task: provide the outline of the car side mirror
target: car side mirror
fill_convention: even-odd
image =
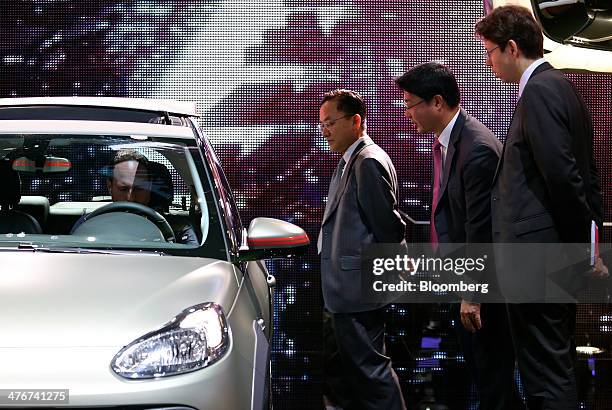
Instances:
[[[304,230],[297,226],[288,222],[271,218],[259,217],[252,220],[249,226],[246,237],[247,246],[240,250],[238,258],[240,262],[277,258],[285,258],[303,254],[310,243],[308,236]]]

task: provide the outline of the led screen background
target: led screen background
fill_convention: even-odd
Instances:
[[[167,1],[95,1],[3,1],[0,5],[0,97],[73,95],[171,98],[196,101],[202,114],[201,123],[222,160],[246,225],[255,216],[276,217],[294,222],[306,229],[315,242],[331,175],[339,157],[329,152],[323,138],[317,133],[318,106],[322,93],[335,88],[351,88],[364,95],[369,109],[368,134],[389,153],[399,173],[401,209],[416,221],[428,221],[431,171],[431,135],[420,136],[403,116],[400,93],[392,79],[412,66],[434,59],[446,63],[456,74],[462,94],[461,105],[503,140],[517,97],[517,86],[501,84],[484,64],[484,49],[473,33],[473,25],[484,14],[482,1],[383,0],[298,2],[289,0]],[[275,328],[273,344],[273,382],[276,408],[319,408],[322,374],[321,296],[318,260],[313,249],[305,258],[268,264],[277,278]],[[458,408],[474,407],[475,399],[452,329],[453,316],[448,306],[390,306],[388,348],[410,404],[429,399]],[[570,74],[592,111],[596,132],[595,148],[605,200],[606,221],[612,221],[612,118],[612,77],[608,74]],[[580,307],[577,334],[579,343],[588,341],[611,351],[612,315],[606,305]],[[590,406],[610,396],[602,387],[609,378],[608,353],[595,362],[582,360],[578,372],[586,374],[580,397]],[[410,239],[424,240],[425,230],[420,225],[410,229]]]

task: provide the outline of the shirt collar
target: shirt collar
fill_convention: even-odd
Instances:
[[[525,70],[520,79],[518,97],[520,98],[528,81],[533,73],[537,68],[538,67],[546,61],[544,58],[540,58],[536,60]]]
[[[348,163],[354,151],[361,141],[365,141],[365,139],[367,136],[367,134],[364,134],[364,135],[356,140],[345,152],[342,157],[344,159],[345,163]]]
[[[448,148],[449,143],[452,130],[458,118],[460,110],[458,108],[458,110],[439,136],[438,139],[441,145],[446,149]]]

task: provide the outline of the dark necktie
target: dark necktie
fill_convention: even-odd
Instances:
[[[332,203],[338,189],[346,162],[342,156],[333,174],[330,182],[326,205],[323,220],[324,221],[327,217],[330,210],[331,203]],[[320,230],[318,239],[317,244],[318,252],[322,251],[321,250],[322,242],[322,231]]]
[[[442,159],[441,144],[437,137],[434,141],[432,149],[433,151],[434,168],[433,189],[433,193],[431,209],[430,228],[430,241],[434,248],[437,249],[438,239],[434,221],[435,209],[437,203],[439,199],[440,191],[442,167]]]
[[[344,158],[341,158],[335,170],[330,182],[326,206],[325,210],[324,219],[326,218],[329,211],[330,206],[335,196],[341,180],[344,168],[346,164]]]

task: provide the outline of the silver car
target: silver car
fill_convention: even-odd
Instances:
[[[303,252],[310,242],[302,229],[285,221],[256,217],[245,230],[220,164],[196,121],[195,104],[154,100],[76,97],[0,99],[0,407],[38,406],[55,407],[103,406],[108,408],[161,409],[261,409],[270,407],[270,347],[272,324],[272,292],[275,282],[262,261],[274,257],[288,257]],[[122,165],[136,166],[121,174]]]

